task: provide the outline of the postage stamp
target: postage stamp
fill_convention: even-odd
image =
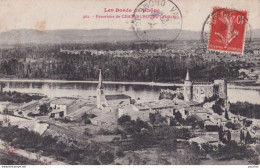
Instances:
[[[216,7],[213,10],[211,22],[211,26],[210,31],[208,45],[208,50],[236,53],[243,54],[245,36],[247,17],[247,11],[240,11],[229,9],[223,9]]]
[[[143,0],[135,9],[133,13],[132,20],[132,26],[135,33],[139,39],[144,41],[163,40],[168,40],[172,41],[176,39],[179,35],[182,29],[182,15],[180,10],[176,4],[173,1],[169,0]]]

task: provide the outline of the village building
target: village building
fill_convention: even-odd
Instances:
[[[104,109],[106,107],[114,107],[120,105],[127,105],[131,104],[131,97],[127,95],[123,94],[109,95],[105,95],[105,88],[103,84],[101,70],[99,72],[99,80],[97,88],[97,107],[100,109]]]
[[[214,80],[214,83],[201,83],[203,82],[198,83],[194,83],[192,82],[190,77],[189,70],[187,70],[186,79],[185,77],[184,86],[184,92],[183,90],[184,100],[187,101],[191,101],[204,102],[206,98],[207,99],[210,98],[216,95],[217,96],[225,100],[227,99],[227,84],[226,80]]]
[[[119,94],[115,95],[105,95],[105,103],[108,107],[109,106],[125,105],[123,104],[128,105],[131,103],[131,97],[124,94]]]
[[[72,98],[59,98],[55,100],[50,103],[50,107],[52,108],[52,112],[50,114],[50,118],[62,118],[66,116],[67,116],[68,112],[71,112],[70,106],[76,102],[76,99]]]
[[[215,139],[217,138],[210,136],[206,135],[204,136],[200,136],[193,138],[189,139],[189,141],[190,143],[195,142],[201,147],[202,144],[206,144],[206,143],[216,146],[218,146],[219,142],[218,143],[218,139]]]
[[[0,102],[0,113],[3,113],[5,109],[7,109],[9,103],[10,105],[10,102],[9,102]]]

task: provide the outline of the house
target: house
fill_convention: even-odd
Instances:
[[[201,113],[198,113],[193,116],[197,119],[197,120],[201,122],[210,121],[209,115]]]
[[[57,118],[58,117],[63,117],[67,116],[68,111],[69,107],[75,103],[76,101],[76,99],[70,98],[59,98],[55,100],[50,103],[50,106],[53,110],[50,114],[51,119],[53,117]]]
[[[3,113],[4,110],[7,109],[8,104],[10,104],[10,102],[0,102],[0,113]]]
[[[201,107],[197,106],[193,106],[191,107],[185,107],[180,109],[179,112],[181,113],[182,117],[182,118],[186,119],[189,116],[193,115],[197,115],[198,117],[202,116],[200,117],[204,118],[206,117],[208,121],[209,119],[209,117],[211,113],[208,110],[208,109]]]
[[[190,143],[195,142],[200,146],[200,145],[208,143],[214,145],[218,145],[218,139],[208,135],[204,135],[206,136],[201,136],[189,139],[189,141]]]
[[[131,119],[136,120],[138,118],[139,118],[144,121],[148,121],[150,120],[149,116],[150,112],[149,110],[144,110],[138,111],[140,110],[136,109],[134,105],[124,105],[126,106],[122,106],[118,108],[117,117],[119,118],[123,115],[127,115],[131,117]]]
[[[124,94],[119,94],[115,95],[105,95],[105,104],[108,106],[114,106],[121,105],[126,104],[124,105],[129,105],[131,100],[131,97]]]
[[[64,110],[60,109],[56,109],[52,111],[49,116],[51,118],[63,118],[65,113]]]
[[[0,113],[3,113],[4,109],[7,109],[8,110],[8,114],[14,114],[14,112],[17,112],[19,108],[19,104],[8,102],[0,102]]]

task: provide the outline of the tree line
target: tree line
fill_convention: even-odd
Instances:
[[[246,117],[258,119],[260,119],[260,105],[256,104],[252,104],[248,102],[238,102],[234,103],[231,103],[230,106],[230,112],[235,113],[233,114],[240,115]]]
[[[2,59],[0,62],[0,77],[4,77],[12,75],[18,78],[40,78],[74,80],[97,80],[99,69],[102,69],[103,77],[106,80],[121,81],[144,81],[167,82],[181,82],[184,78],[188,67],[190,71],[192,79],[203,81],[212,81],[219,78],[236,79],[239,75],[238,70],[241,68],[246,68],[251,66],[245,62],[238,61],[234,62],[224,62],[206,61],[200,57],[191,56],[191,57],[180,56],[164,57],[166,56],[150,57],[141,57],[137,58],[129,57],[116,57],[105,55],[98,56],[87,53],[82,53],[78,55],[68,54],[61,53],[57,51],[48,53],[48,51],[42,51],[40,56],[33,58],[37,62],[26,62],[24,58],[20,59],[11,57],[12,55],[7,59]]]

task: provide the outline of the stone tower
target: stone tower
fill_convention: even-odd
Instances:
[[[104,95],[105,88],[103,84],[102,79],[101,68],[99,71],[99,80],[97,88],[97,107],[101,109],[103,109],[103,104],[105,104],[105,93]]]
[[[186,79],[185,77],[184,86],[184,100],[187,101],[191,101],[192,99],[192,83],[190,79],[189,70],[187,70]]]
[[[222,79],[218,80],[214,80],[214,84],[218,86],[218,93],[219,97],[225,100],[227,99],[227,81],[225,79]]]
[[[227,81],[224,79],[220,79],[218,80],[214,80],[214,84],[218,86],[218,93],[217,93],[219,97],[219,98],[223,99],[225,104],[224,105],[226,110],[228,111],[229,109],[228,103],[227,90]]]

